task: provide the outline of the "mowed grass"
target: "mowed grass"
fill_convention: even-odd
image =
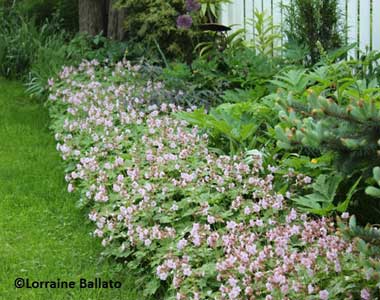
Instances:
[[[76,197],[67,193],[64,178],[63,165],[56,150],[53,135],[48,129],[49,120],[47,113],[42,104],[34,101],[25,95],[21,84],[0,79],[0,299],[9,300],[21,299],[30,300],[72,299],[131,300],[141,299],[135,292],[133,279],[123,274],[112,272],[112,263],[100,260],[102,247],[99,241],[90,236],[93,226],[87,222],[85,212],[75,207]],[[80,277],[91,281],[96,277],[105,280],[118,280],[122,282],[122,289],[15,289],[14,280],[19,277],[33,281],[48,281],[60,279],[62,281],[74,281],[78,284]]]

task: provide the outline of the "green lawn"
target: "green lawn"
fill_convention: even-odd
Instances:
[[[84,212],[75,207],[76,197],[67,193],[62,164],[56,149],[53,135],[48,129],[49,120],[46,111],[41,104],[28,98],[24,93],[23,87],[18,83],[0,80],[0,299],[11,300],[18,299],[33,300],[68,299],[135,300],[140,299],[133,291],[133,279],[121,274],[115,274],[108,262],[99,260],[101,250],[100,241],[91,237],[90,233],[93,228],[88,222]],[[122,289],[15,289],[14,280],[19,277],[35,281],[61,280],[78,282],[81,277],[90,280],[96,277],[106,280],[121,280]]]

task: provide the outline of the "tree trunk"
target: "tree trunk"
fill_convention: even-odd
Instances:
[[[107,36],[110,38],[120,41],[124,39],[125,39],[124,21],[126,17],[126,9],[122,8],[121,9],[115,8],[113,6],[112,0],[109,0],[108,13],[108,17]]]
[[[94,36],[102,32],[105,34],[107,27],[107,15],[106,10],[107,8],[105,0],[78,0],[79,12],[79,31],[83,33],[87,33]]]

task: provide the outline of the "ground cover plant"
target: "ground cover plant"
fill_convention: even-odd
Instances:
[[[155,295],[170,299],[371,299],[378,287],[378,261],[373,254],[374,246],[367,245],[363,239],[344,239],[356,227],[353,218],[347,228],[348,213],[344,213],[336,226],[331,218],[316,219],[306,214],[300,214],[289,206],[286,199],[293,197],[292,193],[309,184],[311,179],[300,175],[296,179],[290,169],[283,179],[289,181],[289,189],[280,193],[275,190],[274,174],[276,166],[265,165],[263,154],[257,150],[230,156],[216,154],[208,150],[208,134],[199,134],[199,129],[176,117],[173,113],[184,111],[181,107],[150,96],[154,90],[165,88],[163,83],[148,81],[139,73],[140,66],[125,62],[103,67],[96,61],[86,61],[77,68],[66,67],[52,84],[49,105],[59,150],[67,165],[66,176],[69,191],[80,193],[82,205],[90,207],[89,217],[96,225],[95,235],[102,240],[105,254],[114,258],[125,268],[137,274],[136,284],[143,289],[145,295]]]

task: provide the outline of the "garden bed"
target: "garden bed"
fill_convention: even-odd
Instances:
[[[66,174],[69,192],[78,192],[81,205],[90,208],[89,218],[97,225],[93,235],[100,238],[106,254],[136,275],[136,284],[142,287],[145,296],[154,295],[172,299],[343,299],[355,298],[370,299],[371,290],[378,282],[377,277],[355,241],[344,238],[348,213],[344,213],[338,221],[339,229],[330,218],[317,218],[298,212],[288,204],[293,192],[310,184],[311,179],[303,174],[294,175],[291,170],[281,178],[289,188],[276,192],[275,173],[279,166],[266,164],[264,154],[258,150],[232,155],[219,155],[209,149],[209,136],[180,118],[184,108],[151,96],[153,92],[165,89],[164,83],[145,80],[140,71],[142,67],[125,61],[114,65],[102,66],[96,61],[85,61],[77,68],[65,68],[56,82],[51,82],[49,104],[58,149],[67,165]]]

